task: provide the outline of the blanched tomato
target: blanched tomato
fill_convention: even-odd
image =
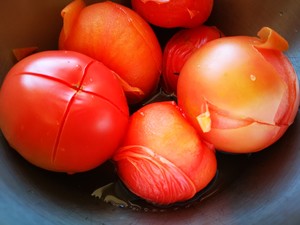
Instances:
[[[223,33],[217,28],[213,26],[208,26],[202,25],[194,28],[184,29],[179,31],[168,41],[163,53],[163,83],[165,91],[169,93],[176,93],[177,85],[178,78],[181,70],[184,64],[187,60],[195,51],[208,42],[215,39],[222,37]]]
[[[162,53],[161,48],[156,36],[148,23],[135,12],[127,7],[110,1],[96,3],[91,5],[85,6],[82,0],[75,0],[62,10],[62,14],[64,22],[59,41],[60,49],[73,50],[83,53],[102,62],[116,73],[119,77],[124,89],[129,103],[132,104],[137,103],[148,97],[156,90],[160,78],[162,63]]]
[[[264,27],[258,34],[260,38],[241,36],[220,38],[209,42],[191,56],[183,67],[179,77],[177,91],[178,103],[194,126],[204,139],[214,144],[217,149],[229,152],[242,153],[259,151],[267,147],[279,139],[293,122],[299,107],[299,87],[297,75],[288,59],[282,52],[288,48],[288,42],[272,29]]]
[[[120,84],[114,73],[101,63],[89,57],[76,52],[62,51],[45,51],[27,57],[16,64],[6,76],[0,92],[0,127],[9,144],[27,160],[37,166],[48,170],[71,173],[86,171],[96,167],[111,157],[124,134],[127,127],[129,115],[126,99]]]
[[[204,188],[215,176],[217,166],[215,154],[213,147],[208,145],[200,140],[196,131],[185,119],[177,105],[173,102],[166,101],[148,104],[140,109],[131,116],[128,130],[121,146],[116,152],[112,159],[116,162],[118,175],[125,184],[132,192],[148,201],[158,204],[167,204],[190,199],[200,190]]]
[[[137,12],[146,20],[150,23],[154,25],[167,28],[178,27],[184,27],[189,28],[197,26],[204,23],[207,20],[211,13],[213,5],[213,0],[131,0],[132,5],[133,9]]]

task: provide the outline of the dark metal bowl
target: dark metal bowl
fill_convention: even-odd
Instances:
[[[136,212],[129,209],[118,208],[92,197],[91,193],[97,188],[111,181],[113,172],[112,164],[107,163],[92,171],[72,176],[45,171],[35,167],[28,163],[9,147],[2,134],[0,134],[0,224],[6,225],[17,224],[43,225],[50,224],[64,224],[68,225],[85,224],[157,224],[188,224],[192,225],[205,224],[300,224],[300,119],[299,114],[294,123],[279,141],[267,149],[252,155],[242,169],[233,165],[238,160],[233,160],[231,173],[235,175],[228,180],[224,179],[213,195],[187,208],[171,209],[164,212]],[[40,51],[57,48],[57,41],[62,22],[60,15],[61,10],[70,0],[12,0],[0,2],[0,84],[9,69],[15,62],[11,52],[13,48],[33,46],[38,46]],[[300,5],[298,0],[243,0],[239,1],[231,0],[216,0],[212,15],[207,23],[215,25],[227,35],[248,35],[255,36],[258,30],[263,26],[270,26],[288,40],[291,48],[286,53],[299,75],[300,73]],[[167,34],[159,34],[166,37]]]

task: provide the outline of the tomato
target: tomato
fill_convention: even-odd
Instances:
[[[178,103],[194,126],[205,140],[215,145],[216,149],[228,152],[239,153],[255,152],[264,149],[279,139],[293,122],[299,106],[299,86],[297,76],[291,64],[282,51],[288,49],[288,42],[271,28],[263,27],[258,34],[260,38],[244,36],[226,37],[211,41],[195,52],[188,60],[182,69],[179,77],[177,91]]]
[[[191,28],[203,24],[207,20],[211,13],[213,5],[213,0],[156,0],[131,0],[132,5],[133,9],[137,12],[146,20],[150,23],[154,25],[167,28],[180,27]]]
[[[151,103],[141,108],[131,116],[128,130],[120,147],[113,156],[113,159],[116,163],[117,171],[120,178],[124,183],[132,192],[148,201],[158,204],[169,204],[174,202],[187,200],[193,197],[197,192],[205,187],[212,180],[216,173],[216,157],[213,147],[201,141],[196,131],[185,119],[175,102],[166,101],[162,102]]]
[[[160,78],[162,63],[162,50],[155,34],[150,25],[135,12],[127,7],[119,4],[108,1],[85,6],[82,0],[75,0],[62,10],[62,14],[64,22],[59,41],[60,49],[73,50],[83,53],[102,62],[115,72],[119,77],[125,91],[129,104],[134,104],[140,102],[151,95],[156,89]]]
[[[9,144],[27,160],[37,166],[52,171],[72,173],[86,171],[96,167],[111,157],[118,146],[127,128],[129,116],[128,107],[122,87],[112,71],[101,63],[87,56],[75,52],[55,50],[37,53],[27,57],[15,64],[8,73],[1,88],[0,97],[0,127]]]
[[[163,53],[163,73],[162,71],[163,79],[163,83],[165,91],[169,93],[176,93],[178,77],[182,68],[184,64],[187,60],[195,51],[208,42],[215,39],[219,38],[223,36],[222,32],[217,28],[213,26],[200,25],[200,26],[194,28],[184,29],[177,32],[167,43]]]

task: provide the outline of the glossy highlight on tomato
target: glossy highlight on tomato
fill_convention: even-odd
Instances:
[[[228,152],[239,153],[257,152],[269,146],[279,139],[293,122],[299,107],[299,85],[297,76],[289,60],[281,51],[288,50],[288,42],[271,28],[265,27],[258,32],[259,38],[244,36],[225,37],[211,41],[193,54],[183,67],[179,77],[177,91],[178,103],[188,118],[204,139],[214,145],[216,149]]]
[[[213,6],[213,0],[156,0],[131,0],[132,5],[133,9],[141,15],[145,20],[154,25],[166,28],[183,27],[188,28],[195,27],[202,24],[207,20],[211,13]]]
[[[176,103],[171,101],[159,102],[149,104],[141,108],[132,115],[130,119],[128,130],[120,147],[113,156],[119,177],[132,192],[146,200],[153,203],[167,205],[175,202],[188,200],[194,196],[197,192],[206,187],[216,174],[217,165],[215,153],[213,146],[209,145],[202,141],[194,128],[185,119]]]
[[[162,68],[162,50],[155,34],[150,25],[135,12],[129,8],[120,4],[108,1],[91,4],[86,6],[82,0],[74,0],[62,10],[63,23],[63,27],[60,34],[59,45],[60,49],[77,51],[85,54],[103,63],[116,73],[122,84],[129,103],[134,104],[140,102],[155,92],[157,88]]]
[[[110,158],[118,146],[127,128],[129,116],[128,105],[122,87],[112,71],[103,64],[85,55],[76,52],[52,50],[34,54],[23,59],[13,66],[6,76],[0,91],[0,126],[4,136],[10,145],[27,160],[38,167],[52,171],[72,173],[87,171],[98,166]]]
[[[177,90],[177,84],[181,69],[187,60],[196,50],[200,48],[205,44],[210,41],[224,36],[223,34],[217,27],[213,26],[200,25],[194,28],[182,29],[177,32],[167,43],[164,49],[163,54],[163,71],[162,73],[164,90],[169,93],[173,93],[176,94]]]

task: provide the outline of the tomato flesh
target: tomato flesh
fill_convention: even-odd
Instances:
[[[128,107],[124,93],[117,78],[107,67],[91,58],[76,52],[60,51],[45,51],[27,57],[16,64],[8,73],[1,88],[0,97],[0,123],[1,129],[9,144],[30,162],[39,167],[53,171],[72,173],[86,171],[96,167],[111,157],[118,145],[126,130],[129,116]]]

